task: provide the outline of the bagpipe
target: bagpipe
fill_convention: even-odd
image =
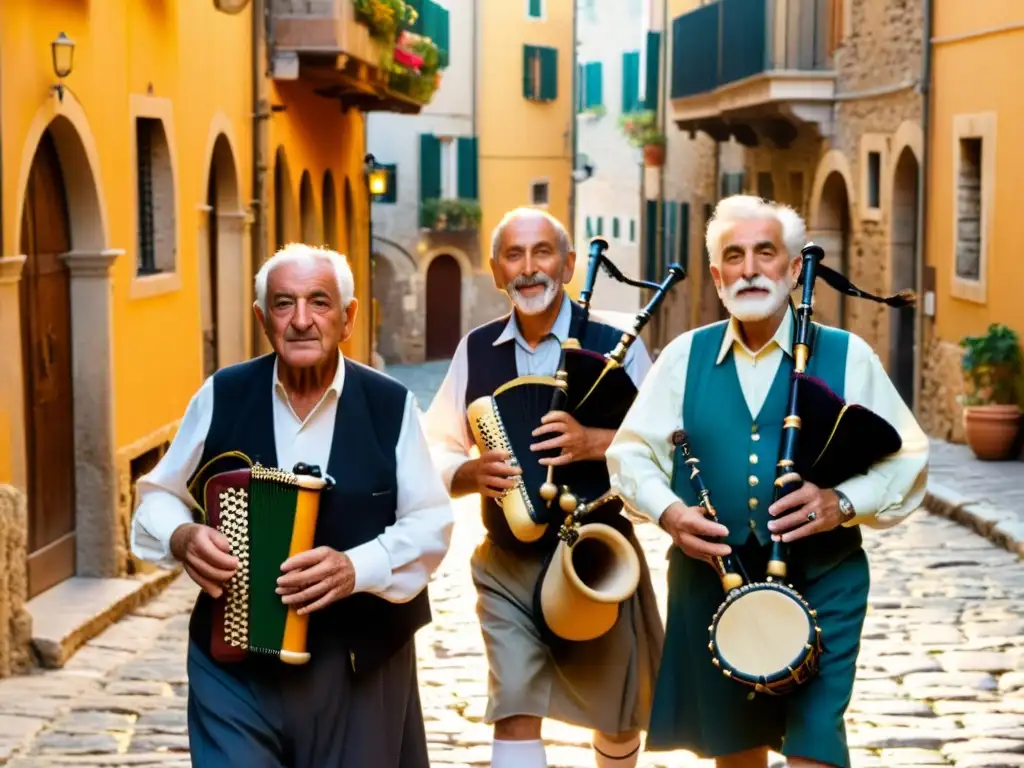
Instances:
[[[601,237],[590,240],[588,269],[579,302],[582,311],[561,348],[558,369],[554,376],[522,376],[469,404],[466,415],[479,450],[503,449],[510,455],[509,463],[523,470],[498,500],[510,529],[518,541],[538,544],[546,554],[534,595],[534,619],[542,635],[551,643],[561,640],[582,641],[597,638],[611,629],[617,619],[620,603],[632,597],[640,580],[640,561],[629,539],[630,523],[623,513],[623,499],[611,491],[606,464],[603,460],[577,461],[545,470],[539,459],[559,456],[560,448],[531,452],[532,434],[548,412],[565,411],[586,428],[617,429],[637,394],[637,388],[623,366],[629,349],[675,284],[686,276],[682,267],[672,263],[661,283],[629,279],[607,257],[608,242]],[[602,354],[584,348],[589,323],[590,301],[601,269],[616,280],[655,292],[610,353]]]
[[[860,473],[901,449],[902,441],[896,429],[878,414],[860,405],[848,404],[822,380],[806,375],[816,330],[812,322],[814,285],[818,276],[840,293],[900,308],[913,305],[914,295],[905,291],[891,297],[878,297],[859,289],[841,274],[820,263],[824,256],[823,249],[811,242],[802,249],[801,302],[796,311],[793,354],[794,361],[776,468],[772,503],[794,491],[807,481],[827,490]],[[759,693],[784,696],[816,677],[824,650],[816,612],[796,589],[783,581],[787,578],[786,544],[772,540],[765,580],[746,583],[733,557],[712,557],[712,564],[722,583],[725,596],[709,625],[711,661],[727,677]],[[680,429],[670,437],[677,451],[677,467],[684,467],[705,516],[716,521],[716,514],[685,431]]]
[[[313,548],[322,492],[335,486],[331,476],[322,477],[319,466],[297,463],[291,471],[261,466],[239,452],[229,452],[212,458],[194,477],[188,491],[196,499],[195,486],[204,478],[200,503],[196,505],[205,523],[223,533],[230,543],[231,554],[238,559],[238,568],[213,603],[210,653],[219,662],[239,662],[253,655],[276,657],[284,664],[303,665],[311,658],[307,649],[308,615],[299,615],[297,605],[285,605],[276,591],[281,565],[290,557]],[[249,466],[206,474],[213,463],[225,459],[237,459]]]

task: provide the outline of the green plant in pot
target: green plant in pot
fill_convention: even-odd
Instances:
[[[961,399],[965,432],[968,444],[979,459],[996,460],[1006,459],[1016,439],[1021,417],[1021,387],[1022,357],[1018,333],[1004,324],[992,323],[985,335],[964,337],[959,344],[966,350],[961,363],[965,381],[965,392]]]

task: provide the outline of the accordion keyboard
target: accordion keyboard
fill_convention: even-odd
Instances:
[[[244,649],[248,648],[249,578],[249,538],[247,509],[248,505],[248,496],[245,488],[230,488],[220,493],[221,529],[230,542],[231,552],[239,561],[238,569],[226,585],[225,626],[225,640],[230,646]]]

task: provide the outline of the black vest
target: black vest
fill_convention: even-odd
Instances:
[[[374,539],[396,521],[397,484],[395,451],[402,425],[407,389],[393,379],[364,365],[345,359],[344,379],[326,472],[337,484],[321,498],[314,546],[329,546],[341,552]],[[310,615],[308,645],[311,654],[324,645],[341,643],[349,652],[353,671],[359,674],[373,669],[406,644],[417,630],[432,620],[428,593],[426,588],[411,601],[398,604],[367,593],[354,594]],[[273,375],[275,355],[270,354],[223,369],[214,374],[214,412],[199,467],[225,451],[239,451],[264,466],[278,467],[273,424]],[[209,647],[212,601],[204,591],[198,598],[190,623],[190,638],[207,651]],[[215,464],[212,473],[246,466],[228,461]],[[254,655],[247,665],[280,664],[276,659],[264,659]]]
[[[515,355],[515,342],[511,341],[495,346],[495,342],[507,325],[510,314],[472,330],[467,337],[467,361],[468,373],[464,409],[477,398],[493,394],[497,388],[518,376]],[[565,514],[556,509],[551,516],[555,522],[538,541],[531,543],[521,542],[512,534],[504,514],[494,499],[481,495],[482,518],[489,537],[496,544],[504,549],[523,554],[548,552],[557,542],[558,523]],[[575,473],[574,492],[585,498],[593,498],[604,492],[610,485],[606,462],[602,460],[580,463]],[[614,348],[622,336],[622,330],[589,318],[579,344],[585,349],[605,355]],[[589,520],[607,522],[620,529],[626,519],[610,508],[607,518],[597,513]],[[571,313],[570,336],[575,336],[584,310],[575,302],[570,300]],[[536,459],[533,455],[516,456],[520,463]],[[544,372],[554,376],[555,371]]]

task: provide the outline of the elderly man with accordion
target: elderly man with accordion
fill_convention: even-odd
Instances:
[[[873,297],[821,262],[824,250],[806,240],[804,223],[792,208],[741,194],[720,201],[705,233],[711,273],[731,319],[685,333],[669,344],[652,368],[606,455],[613,487],[671,535],[666,650],[659,673],[647,747],[654,750],[688,749],[724,768],[765,768],[768,748],[784,753],[790,766],[851,766],[843,717],[851,697],[870,581],[860,527],[887,528],[901,522],[924,498],[929,443],[869,346],[853,333],[811,322],[816,277],[843,294],[904,308],[913,296]],[[794,307],[790,294],[800,285],[800,304]]]
[[[201,767],[251,766],[263,768],[428,768],[429,761],[416,672],[414,633],[432,619],[426,584],[448,549],[453,522],[451,502],[430,457],[412,394],[392,378],[343,357],[338,346],[353,332],[357,308],[352,273],[343,255],[297,243],[277,252],[257,273],[254,311],[275,352],[217,371],[196,393],[166,454],[151,472],[139,480],[140,503],[131,526],[132,551],[139,557],[165,566],[180,565],[202,589],[191,616],[188,655],[188,726],[192,764]]]
[[[640,747],[640,730],[646,729],[664,632],[645,561],[620,497],[612,493],[603,454],[651,363],[638,332],[682,272],[675,264],[663,284],[640,283],[623,276],[605,254],[608,244],[599,238],[592,241],[585,284],[577,304],[564,291],[574,272],[576,256],[564,227],[546,212],[527,208],[508,212],[493,233],[491,267],[496,286],[507,293],[513,305],[512,313],[472,330],[459,344],[446,377],[427,414],[427,435],[453,497],[479,493],[487,536],[471,557],[471,572],[478,594],[478,614],[489,666],[487,722],[494,724],[493,768],[542,768],[548,764],[540,730],[545,717],[594,730],[594,761],[600,768],[636,766]],[[654,296],[627,332],[590,317],[590,299],[601,268],[615,279],[654,290]]]

